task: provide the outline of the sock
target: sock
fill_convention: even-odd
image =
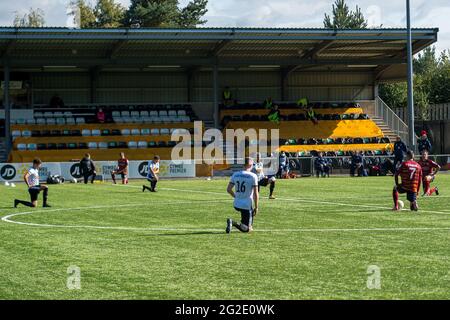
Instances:
[[[43,204],[44,206],[47,205],[48,193],[48,189],[44,189],[43,192]]]
[[[398,192],[395,188],[393,191],[393,199],[395,208],[398,208],[399,193]]]
[[[111,176],[114,184],[116,184],[115,174],[112,173]]]
[[[431,195],[436,192],[436,187],[434,187],[430,189],[428,193],[430,195]]]
[[[275,182],[271,182],[270,185],[270,190],[269,188],[270,192],[270,196],[274,195],[273,194],[273,193],[275,186]]]
[[[96,176],[96,174],[93,174],[92,177],[91,183],[94,183]]]
[[[157,181],[152,181],[151,184],[151,189],[154,190],[155,190],[157,183]]]
[[[32,203],[30,202],[19,200],[17,200],[17,203],[21,204],[28,207],[33,207]]]

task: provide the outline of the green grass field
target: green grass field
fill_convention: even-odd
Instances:
[[[0,185],[0,217],[21,213],[0,221],[0,298],[5,299],[385,299],[450,299],[450,192],[450,175],[441,174],[434,183],[440,187],[441,195],[419,199],[420,213],[393,213],[391,195],[393,178],[339,178],[321,179],[307,178],[277,181],[276,200],[267,200],[267,189],[263,187],[260,214],[256,217],[253,234],[232,233],[228,235],[224,233],[226,217],[238,218],[232,207],[232,200],[225,192],[227,180],[160,181],[158,194],[142,193],[140,181],[134,181],[128,186],[68,184],[50,187],[50,209],[12,208],[13,198],[29,199],[24,184],[11,189]],[[69,266],[78,266],[81,272],[81,290],[69,290],[66,286]],[[368,269],[373,264],[381,269],[381,289],[367,289]]]

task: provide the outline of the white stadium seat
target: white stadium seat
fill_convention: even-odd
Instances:
[[[19,137],[23,136],[22,135],[22,132],[19,130],[13,130],[12,133],[12,137],[13,139]]]
[[[162,110],[160,111],[159,112],[159,116],[162,117],[168,116],[168,114],[166,110]]]
[[[122,129],[121,132],[122,135],[125,136],[130,136],[131,133],[129,129]]]
[[[136,149],[138,146],[137,142],[133,141],[129,141],[131,142],[128,142],[128,148],[132,149]]]
[[[108,143],[106,142],[99,142],[98,147],[100,149],[108,149]]]
[[[56,120],[53,118],[47,118],[46,120],[46,124],[49,125],[54,125],[56,124]]]
[[[159,129],[155,128],[153,129],[151,129],[151,135],[159,135]]]
[[[82,136],[86,137],[87,136],[91,136],[91,130],[87,129],[83,129],[82,132]]]
[[[32,125],[36,124],[36,123],[35,119],[27,119],[26,122],[27,125]]]
[[[141,135],[144,135],[142,136],[146,135],[150,135],[150,129],[144,128],[146,129],[141,129]]]
[[[37,149],[37,144],[33,143],[31,143],[27,145],[27,150],[34,151],[38,150]]]
[[[160,128],[160,135],[168,135],[170,134],[170,130],[166,128],[162,128],[161,130]]]
[[[71,117],[69,117],[66,119],[66,123],[69,125],[73,125],[77,122],[75,122],[75,118]]]
[[[92,132],[92,136],[101,136],[101,131],[97,129],[93,129]]]
[[[122,111],[121,114],[122,117],[130,117],[130,112],[128,111]]]
[[[184,110],[178,110],[178,116],[186,116],[186,111]]]
[[[139,129],[132,129],[131,131],[131,135],[134,136],[139,136],[141,133]]]
[[[88,148],[91,149],[96,149],[98,148],[98,144],[95,142],[89,142],[88,144]]]
[[[147,111],[141,111],[140,114],[141,117],[148,117],[149,116],[149,112]]]
[[[141,149],[146,149],[147,147],[147,142],[145,141],[139,141],[138,144],[138,148]]]
[[[29,130],[23,130],[22,133],[22,137],[24,137],[28,138],[32,136],[32,132]]]
[[[79,117],[77,118],[76,119],[76,123],[79,124],[85,124],[85,119],[80,117]]]
[[[45,125],[46,123],[46,122],[45,118],[37,118],[36,120],[36,124],[39,125]]]
[[[64,118],[56,118],[56,124],[61,125],[65,125],[66,123],[66,119]]]
[[[25,144],[18,144],[17,146],[17,150],[22,151],[28,150],[27,149],[27,145]]]

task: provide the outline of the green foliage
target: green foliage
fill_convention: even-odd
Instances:
[[[332,7],[332,12],[331,16],[325,13],[324,24],[324,28],[335,29],[362,29],[367,28],[367,22],[359,7],[357,5],[355,11],[350,10],[348,6],[345,2],[345,0],[336,0]]]
[[[450,52],[445,51],[439,56],[436,55],[435,47],[431,47],[426,49],[414,59],[414,98],[416,107],[418,110],[418,117],[422,120],[427,120],[428,116],[428,109],[430,105],[450,102]],[[407,87],[405,82],[400,83],[388,83],[380,85],[380,97],[390,106],[394,108],[401,107],[406,107],[407,103]]]
[[[178,25],[181,27],[190,28],[205,24],[207,21],[201,18],[206,14],[208,10],[206,8],[208,1],[206,0],[193,0],[184,8],[180,11],[179,21]]]
[[[131,0],[130,6],[127,12],[124,24],[130,26],[138,24],[141,27],[194,27],[206,23],[206,20],[202,20],[202,18],[206,13],[207,0],[194,0],[188,3],[186,7],[179,9],[179,0]]]
[[[121,5],[115,2],[115,0],[97,0],[95,6],[93,6],[88,2],[84,0],[72,0],[70,4],[73,10],[69,14],[73,16],[75,24],[79,24],[80,28],[114,28],[121,27],[125,15],[126,9]]]
[[[72,0],[70,3],[71,10],[69,13],[69,15],[73,16],[74,22],[78,27],[83,28],[96,28],[96,18],[95,14],[94,9],[90,4],[84,0]]]
[[[14,27],[31,27],[36,28],[43,27],[45,24],[45,14],[43,10],[39,8],[36,9],[30,8],[28,13],[21,15],[20,14],[16,12],[15,18],[13,23]]]
[[[94,9],[94,14],[96,18],[96,26],[100,28],[114,28],[121,27],[123,20],[125,16],[126,9],[122,5],[117,3],[113,0],[98,0],[96,5]]]

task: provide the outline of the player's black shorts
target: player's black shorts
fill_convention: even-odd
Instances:
[[[264,177],[260,179],[258,183],[258,186],[261,186],[266,187],[269,183],[269,179],[268,177]]]
[[[38,200],[38,196],[41,190],[40,191],[40,186],[35,186],[28,189],[29,195],[30,193],[31,202],[37,201]]]
[[[398,193],[402,194],[406,193],[407,195],[407,200],[411,202],[412,202],[416,201],[417,197],[417,194],[414,192],[409,191],[405,189],[400,185],[401,186],[397,186],[397,189]]]
[[[245,225],[249,227],[252,226],[253,222],[253,210],[249,210],[237,208],[235,206],[235,210],[239,211],[241,214],[241,224]]]

